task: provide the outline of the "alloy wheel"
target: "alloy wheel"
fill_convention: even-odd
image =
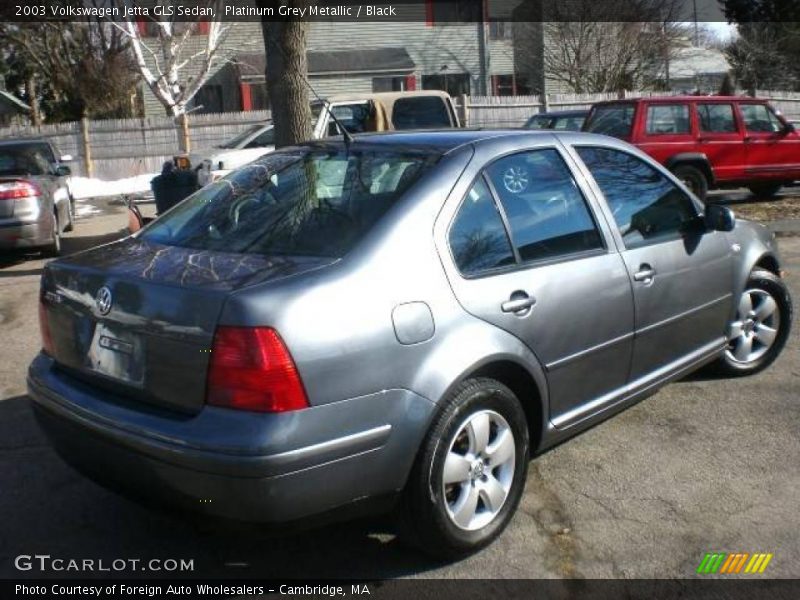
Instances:
[[[755,288],[750,288],[743,293],[737,309],[736,320],[730,324],[728,335],[729,342],[726,352],[730,360],[739,363],[745,364],[753,362],[761,358],[772,346],[777,338],[780,327],[780,309],[777,302],[767,291]]]
[[[450,443],[449,450],[444,462],[442,483],[444,500],[447,513],[453,523],[461,529],[472,531],[486,526],[497,516],[506,501],[513,482],[516,457],[516,445],[512,429],[503,416],[493,410],[484,410],[470,415],[459,428]]]

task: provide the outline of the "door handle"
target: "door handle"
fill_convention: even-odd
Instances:
[[[638,282],[648,282],[652,280],[656,274],[656,270],[648,264],[642,264],[637,272],[633,274],[633,279]]]
[[[522,291],[517,291],[512,294],[509,300],[502,303],[501,308],[502,311],[508,313],[520,313],[527,312],[536,302],[535,298]]]

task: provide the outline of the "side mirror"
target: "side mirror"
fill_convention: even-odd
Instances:
[[[705,225],[709,231],[721,231],[725,232],[733,230],[735,225],[735,216],[732,210],[728,207],[716,204],[708,204],[705,211],[704,218]]]
[[[782,132],[784,135],[792,133],[796,131],[796,128],[794,124],[790,122],[785,122]]]
[[[69,166],[63,165],[56,165],[53,170],[54,175],[61,177],[71,176],[71,170]]]
[[[59,159],[59,162],[62,163],[70,162],[74,160],[73,156],[69,154],[64,154],[66,155],[62,155]]]

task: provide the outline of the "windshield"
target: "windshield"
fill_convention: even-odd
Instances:
[[[218,148],[230,149],[234,149],[239,147],[250,137],[263,129],[268,125],[271,125],[271,121],[266,123],[253,126],[226,142],[219,145]]]
[[[195,193],[156,221],[142,233],[142,239],[168,245],[215,251],[247,254],[340,257],[346,254],[439,157],[429,152],[334,148],[283,151],[268,155]]]
[[[547,129],[551,128],[551,117],[543,115],[535,115],[528,120],[523,127],[530,129]]]
[[[50,149],[44,144],[22,144],[10,146],[0,146],[0,176],[7,176],[18,175],[33,176],[44,175],[48,173],[49,166],[53,159]]]
[[[631,132],[635,108],[633,104],[625,103],[627,104],[616,104],[602,105],[595,107],[585,128],[585,131],[622,138],[630,136]]]

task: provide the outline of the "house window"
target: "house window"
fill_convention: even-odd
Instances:
[[[422,75],[422,85],[423,89],[438,90],[447,91],[453,98],[462,94],[470,95],[470,76],[466,73],[458,73],[448,74],[443,73],[432,75]]]
[[[508,21],[491,21],[489,24],[489,35],[491,40],[509,40],[513,38],[512,26],[512,22]]]
[[[498,96],[513,96],[517,94],[516,82],[514,74],[506,74],[504,75],[492,75],[492,83],[493,95]]]
[[[372,80],[372,92],[380,92],[407,91],[407,77],[403,76],[396,76],[394,77],[374,77]]]

